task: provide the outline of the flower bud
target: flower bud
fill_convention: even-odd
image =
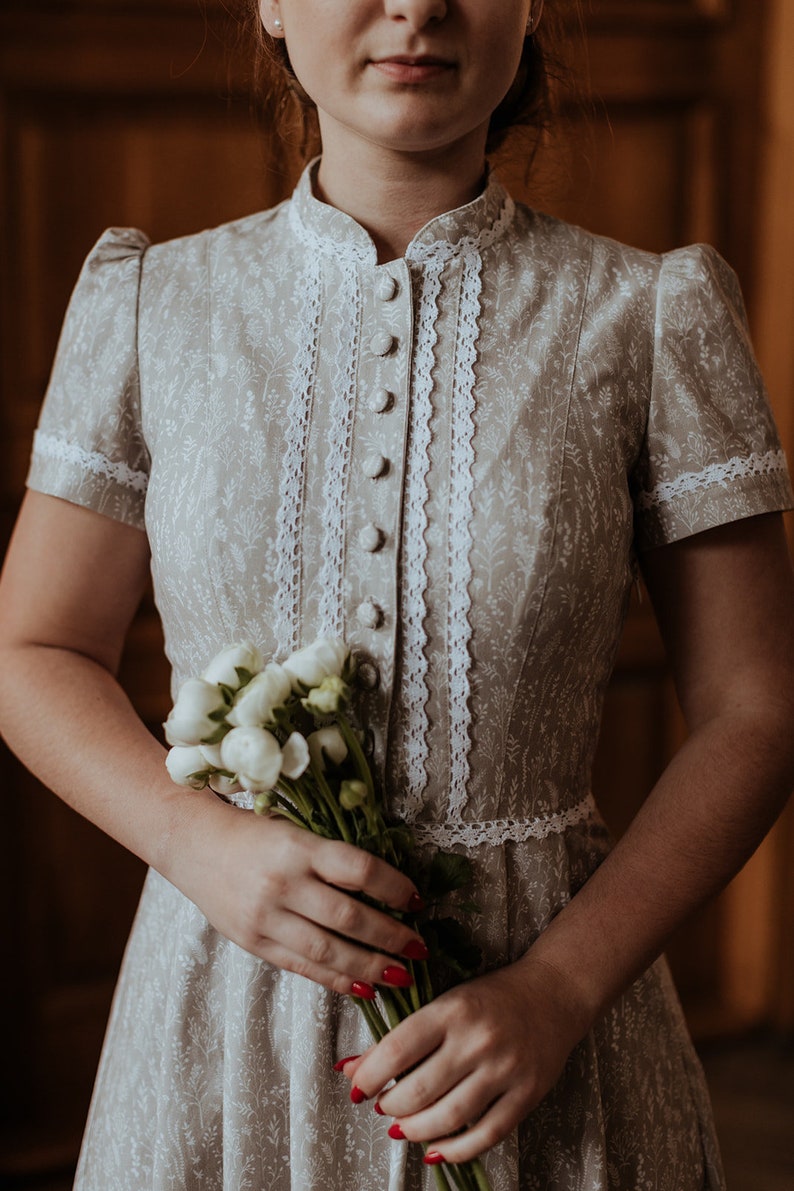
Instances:
[[[339,804],[346,810],[352,810],[363,805],[367,801],[368,795],[368,790],[366,784],[362,781],[353,779],[342,781],[339,794]]]
[[[210,718],[225,708],[225,704],[222,694],[217,686],[202,679],[190,679],[183,684],[178,693],[177,698],[164,726],[166,740],[170,745],[185,746],[197,745],[217,732],[221,720]]]
[[[249,677],[259,673],[263,666],[263,659],[258,649],[249,643],[243,642],[230,645],[221,650],[211,661],[203,676],[205,681],[216,684],[223,684],[235,690],[241,686],[243,681],[237,671],[241,670],[247,673]]]
[[[328,715],[342,710],[346,707],[350,694],[350,689],[339,675],[328,675],[318,686],[311,689],[307,697],[301,700],[302,705],[314,715]]]
[[[265,729],[254,726],[234,727],[224,738],[221,745],[221,754],[224,769],[238,774],[238,780],[244,789],[255,792],[270,790],[275,786],[281,769],[282,755],[277,739]]]
[[[288,674],[294,691],[298,693],[304,688],[318,687],[326,677],[332,675],[341,676],[348,653],[347,647],[342,640],[334,638],[319,638],[313,644],[293,653],[283,664],[283,668]]]
[[[227,717],[228,722],[234,726],[262,726],[274,722],[274,713],[277,707],[282,706],[291,693],[291,684],[289,678],[281,666],[275,663],[270,663],[246,685],[239,690],[232,707]]]
[[[335,727],[326,727],[316,730],[307,737],[307,743],[312,763],[323,771],[326,767],[325,757],[334,765],[340,765],[347,756],[347,746],[339,729]]]
[[[257,793],[254,799],[253,808],[255,814],[260,815],[266,814],[271,807],[276,804],[277,797],[274,791],[270,790]]]
[[[207,785],[210,769],[198,746],[175,746],[170,749],[167,755],[165,763],[170,777],[176,784],[194,789],[202,789]]]

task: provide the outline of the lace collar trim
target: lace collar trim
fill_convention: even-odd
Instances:
[[[421,263],[441,264],[463,253],[487,248],[503,235],[514,219],[515,204],[494,175],[489,173],[485,188],[472,202],[435,217],[416,233],[406,249],[405,260]],[[317,199],[313,192],[313,180],[319,161],[317,157],[305,168],[288,205],[291,229],[310,251],[358,265],[377,265],[377,251],[369,233],[349,215]]]

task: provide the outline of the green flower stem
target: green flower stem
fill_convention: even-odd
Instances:
[[[306,821],[298,814],[292,812],[288,807],[289,804],[285,802],[279,796],[278,804],[271,808],[272,813],[278,814],[279,816],[284,817],[303,829],[310,829]]]
[[[467,1164],[470,1168],[475,1180],[476,1191],[491,1191],[490,1184],[486,1173],[479,1158],[476,1158]]]
[[[341,836],[344,841],[350,843],[354,842],[338,802],[330,788],[321,769],[312,763],[310,770],[312,776],[316,783],[318,791],[323,801],[330,812],[339,830]]]
[[[371,1002],[363,998],[354,998],[361,1010],[373,1037],[376,1042],[380,1041],[388,1032],[389,1028],[376,1006]]]
[[[367,786],[369,798],[374,805],[378,804],[374,783],[369,764],[358,739],[346,715],[341,710],[337,715],[337,722],[350,754],[354,760],[361,779]]]
[[[448,1181],[445,1173],[441,1164],[433,1167],[434,1176],[436,1184],[440,1191],[451,1191],[450,1185]]]

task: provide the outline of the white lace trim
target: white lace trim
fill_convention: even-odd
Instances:
[[[470,689],[471,643],[472,515],[474,450],[475,368],[479,330],[482,261],[478,251],[471,249],[464,256],[454,362],[451,407],[451,476],[448,519],[448,676],[450,711],[450,768],[449,807],[453,818],[465,807],[470,776],[471,724]]]
[[[280,484],[281,500],[277,516],[275,633],[279,650],[287,655],[300,644],[301,581],[302,577],[302,524],[308,437],[313,393],[315,382],[321,306],[321,273],[317,256],[311,258],[304,277],[298,279],[298,290],[303,298],[298,324],[301,328],[302,340],[297,347],[290,379],[291,396],[287,416],[287,426]]]
[[[343,267],[344,277],[344,292],[338,296],[338,308],[344,312],[344,329],[337,347],[336,366],[329,413],[330,430],[323,487],[325,509],[319,618],[321,635],[343,636],[345,631],[343,591],[344,565],[344,527],[340,512],[343,507],[350,466],[352,433],[360,334],[362,300],[357,271],[347,263]]]
[[[591,821],[600,821],[600,816],[591,793],[576,805],[563,811],[529,819],[510,818],[480,821],[454,821],[442,823],[408,823],[417,845],[434,845],[443,849],[455,846],[475,847],[485,845],[493,847],[509,842],[519,843],[546,838]],[[244,790],[223,796],[225,801],[242,809],[253,810],[255,795]]]
[[[441,267],[452,258],[461,254],[480,253],[495,243],[504,233],[512,222],[515,211],[515,203],[509,195],[505,194],[503,203],[498,216],[493,223],[481,229],[475,234],[462,237],[454,241],[437,240],[427,244],[421,242],[411,242],[406,252],[406,259],[420,264]]]
[[[422,845],[433,844],[443,849],[458,845],[472,848],[483,845],[498,846],[509,841],[521,843],[530,840],[542,840],[553,834],[561,834],[571,828],[592,820],[600,819],[592,794],[588,795],[577,804],[563,811],[529,819],[512,818],[481,821],[450,821],[443,823],[409,823],[410,828],[417,843]]]
[[[435,364],[434,349],[437,339],[438,299],[441,287],[441,267],[431,266],[422,273],[418,312],[411,419],[405,474],[405,500],[402,593],[402,623],[404,666],[404,701],[410,712],[406,733],[405,790],[400,812],[404,817],[419,812],[427,779],[428,738],[427,705],[429,695],[427,658],[425,652],[426,637],[424,631],[428,516],[427,518],[429,455],[431,436],[433,369]]]
[[[146,493],[149,477],[145,472],[133,469],[123,462],[113,461],[101,453],[87,450],[76,443],[37,430],[34,436],[34,453],[41,457],[75,465],[83,471],[104,479],[108,479],[139,493]]]
[[[752,453],[747,456],[735,456],[725,462],[711,464],[699,471],[683,473],[671,481],[661,482],[652,489],[639,494],[637,500],[640,509],[651,509],[673,502],[685,495],[718,485],[723,485],[744,477],[787,472],[785,453],[781,449],[763,453]]]

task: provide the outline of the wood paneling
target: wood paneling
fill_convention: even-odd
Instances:
[[[284,153],[249,113],[250,53],[220,0],[5,0],[0,9],[0,224],[6,265],[0,287],[0,421],[6,464],[0,478],[0,530],[4,541],[23,487],[29,444],[66,301],[83,258],[105,225],[141,225],[154,240],[187,233],[271,204],[289,192],[293,175],[281,165]],[[776,367],[774,395],[790,447],[794,433],[791,270],[775,245],[791,242],[789,213],[776,196],[791,186],[790,82],[785,74],[794,46],[789,0],[592,0],[587,10],[588,57],[576,50],[575,70],[593,80],[588,118],[573,115],[567,147],[543,150],[530,183],[519,151],[501,163],[515,193],[597,231],[659,251],[696,239],[714,242],[738,270],[761,332],[762,353]],[[14,1137],[6,1136],[0,1173],[73,1161],[113,984],[143,874],[140,865],[54,799],[6,755],[1,773],[8,792],[0,881],[7,953],[14,958],[0,987],[0,1012],[17,1026],[6,1043],[6,1106]],[[794,834],[790,819],[764,850],[749,875],[682,932],[670,950],[692,1022],[709,1030],[775,1013],[794,1023],[794,971],[776,985],[770,973],[791,917],[769,912],[790,887]],[[608,700],[594,784],[614,829],[623,829],[684,734],[650,607],[634,601]],[[168,710],[167,676],[156,613],[148,600],[133,629],[121,676],[139,712],[154,731]],[[762,84],[769,76],[780,93],[768,109]],[[770,222],[759,237],[758,209]]]

